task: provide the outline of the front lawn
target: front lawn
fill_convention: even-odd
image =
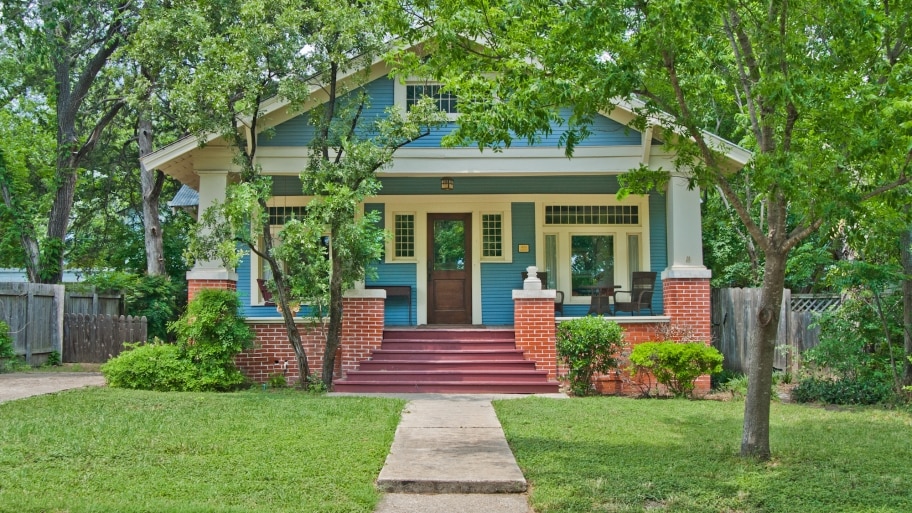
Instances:
[[[912,414],[872,408],[832,411],[816,407],[776,403],[772,404],[771,447],[775,458],[766,463],[743,461],[738,456],[744,402],[644,400],[599,397],[562,400],[535,398],[498,401],[494,405],[518,462],[531,486],[531,500],[536,512],[628,512],[651,511],[674,512],[912,512]]]
[[[160,393],[98,388],[63,393],[0,404],[0,512],[119,512],[371,512],[380,496],[373,485],[388,452],[404,401],[389,399],[312,396],[297,392],[247,392],[230,394],[182,393]]]

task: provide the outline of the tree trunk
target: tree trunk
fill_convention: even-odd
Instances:
[[[772,369],[782,303],[787,252],[776,253],[772,250],[766,252],[765,265],[757,327],[751,335],[750,356],[748,367],[748,389],[745,404],[741,456],[766,460],[770,458],[769,431],[769,424],[772,380]]]
[[[57,114],[57,148],[55,181],[57,186],[49,217],[46,240],[42,245],[42,260],[39,281],[43,283],[58,283],[62,281],[65,239],[74,198],[77,175],[75,166],[79,148],[75,124],[75,119],[77,110],[70,82],[70,60],[64,56],[56,56],[54,60],[57,100],[56,110]]]
[[[900,237],[900,249],[902,266],[905,277],[902,282],[903,304],[904,344],[905,361],[904,363],[903,384],[906,386],[912,386],[912,361],[909,360],[912,355],[912,277],[912,233],[912,226],[908,226],[902,233]],[[907,205],[906,209],[908,212],[909,208]]]
[[[330,283],[330,317],[322,369],[322,379],[328,390],[332,390],[333,377],[336,353],[341,344],[343,305],[343,298],[342,261],[337,252],[332,252],[332,271]],[[330,235],[339,232],[334,225]]]
[[[43,245],[42,268],[39,281],[43,283],[61,283],[64,266],[65,239],[74,199],[77,176],[76,170],[71,166],[70,159],[58,159],[56,178],[57,188],[50,213],[47,231],[47,239]],[[73,146],[63,146],[68,143],[64,140],[59,145],[63,153]]]
[[[139,162],[141,177],[145,249],[147,264],[147,275],[156,276],[165,274],[165,265],[163,251],[163,237],[159,212],[159,203],[164,181],[164,174],[160,171],[147,169],[141,159],[152,152],[153,146],[153,128],[151,120],[141,111],[137,121],[137,135],[139,151]]]
[[[302,339],[295,320],[296,312],[292,311],[289,305],[288,289],[281,266],[272,255],[273,243],[269,222],[262,224],[261,235],[263,242],[263,251],[260,255],[270,267],[276,284],[275,303],[280,307],[286,334],[295,354],[299,377],[299,388],[306,388],[307,381],[311,373],[308,358],[303,346]],[[261,209],[268,210],[265,200],[260,199],[259,204]],[[253,161],[249,158],[248,162]]]

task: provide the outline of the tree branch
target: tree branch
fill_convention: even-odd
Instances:
[[[123,42],[117,40],[118,34],[123,27],[122,17],[132,4],[132,0],[126,0],[115,9],[114,18],[109,26],[103,39],[103,43],[94,56],[90,59],[71,90],[71,97],[78,100],[70,103],[70,109],[76,109],[81,104],[81,100],[87,93],[97,75],[104,66],[109,58]]]
[[[737,27],[738,37],[742,44],[750,48],[750,43],[746,36],[740,28],[740,19],[735,11],[732,9],[729,14],[729,18],[723,18],[725,32],[728,36],[735,57],[738,74],[748,108],[748,112],[751,123],[751,128],[754,133],[755,138],[759,141],[761,136],[760,126],[757,112],[756,103],[753,98],[752,91],[752,87],[747,73],[745,69],[746,65],[742,54],[742,50],[735,38],[735,27]],[[751,53],[751,59],[753,62],[753,54]]]
[[[118,113],[125,105],[125,101],[119,98],[109,109],[96,124],[86,141],[79,149],[72,158],[70,167],[74,167],[89,153],[93,150],[105,128],[115,118]]]

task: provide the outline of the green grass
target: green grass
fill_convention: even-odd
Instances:
[[[771,419],[771,448],[775,457],[769,462],[745,461],[738,457],[744,402],[641,400],[618,398],[587,398],[564,400],[532,398],[494,402],[512,450],[532,488],[531,502],[538,513],[671,511],[677,512],[912,512],[912,414],[872,408],[837,411],[798,405],[773,403]]]
[[[314,396],[292,391],[276,392],[253,391],[231,394],[161,393],[92,388],[0,404],[0,512],[239,512],[371,512],[380,496],[373,485],[390,447],[403,404],[402,400]]]

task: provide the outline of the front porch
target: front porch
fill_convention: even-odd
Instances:
[[[555,317],[554,304],[555,290],[532,289],[513,290],[514,325],[448,325],[400,327],[386,325],[384,316],[386,291],[382,289],[359,289],[350,291],[343,300],[344,317],[341,347],[336,355],[335,378],[339,392],[356,383],[360,392],[533,393],[556,391],[560,374],[555,347],[556,325],[570,317]],[[631,347],[642,342],[656,340],[664,325],[687,326],[693,334],[709,341],[709,278],[681,278],[665,277],[664,316],[610,316],[624,328],[626,344]],[[280,318],[262,319],[248,321],[257,334],[256,348],[238,356],[237,364],[252,381],[265,384],[271,375],[280,374],[290,383],[298,382],[296,361]],[[323,328],[302,318],[299,324],[311,369],[322,368],[324,342]],[[632,395],[640,390],[622,373],[599,377],[597,387],[603,393]],[[230,282],[222,280],[217,283],[193,283],[192,290],[207,286],[234,288]],[[709,390],[709,377],[702,377],[697,384],[698,390]],[[416,358],[397,358],[418,350],[426,353]],[[476,357],[489,357],[497,363],[480,363]]]

